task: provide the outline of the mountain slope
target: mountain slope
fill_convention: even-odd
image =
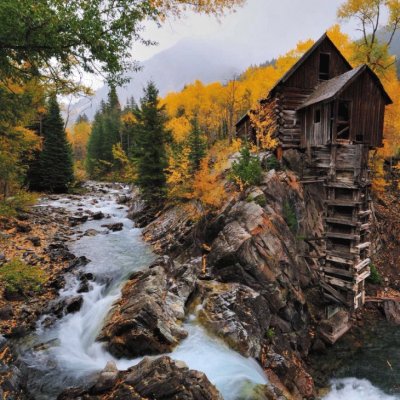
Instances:
[[[226,82],[235,74],[239,73],[249,65],[243,49],[233,51],[225,48],[222,42],[211,43],[200,40],[183,40],[172,47],[157,54],[141,64],[142,68],[139,72],[129,74],[131,81],[125,86],[117,89],[121,103],[125,104],[127,99],[132,96],[137,100],[141,97],[144,87],[148,81],[153,80],[163,96],[171,91],[180,91],[185,85],[198,79],[205,83],[216,81]],[[103,86],[89,99],[82,99],[76,103],[71,114],[70,122],[74,121],[80,113],[85,113],[91,120],[99,107],[100,102],[107,98],[108,86]]]

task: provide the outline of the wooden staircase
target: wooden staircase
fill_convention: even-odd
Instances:
[[[325,256],[320,265],[321,284],[325,298],[330,301],[344,305],[354,311],[365,303],[365,280],[370,274],[370,263],[369,252],[371,244],[370,239],[371,216],[370,199],[370,183],[368,177],[368,146],[360,144],[343,144],[341,145],[330,145],[313,151],[314,164],[318,170],[316,174],[325,176],[324,237]]]

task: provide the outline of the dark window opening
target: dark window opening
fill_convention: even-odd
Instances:
[[[321,111],[320,109],[316,109],[314,112],[314,123],[320,123],[321,121]]]
[[[337,139],[348,140],[349,140],[350,136],[350,102],[346,101],[339,101],[338,104],[337,128]]]
[[[324,53],[320,53],[319,73],[319,79],[323,80],[327,80],[329,79],[330,71],[330,54]]]

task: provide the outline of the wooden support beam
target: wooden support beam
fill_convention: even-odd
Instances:
[[[338,268],[328,267],[329,266],[325,266],[321,267],[322,270],[323,271],[327,273],[338,275],[346,277],[353,278],[354,274],[352,271],[342,269]]]
[[[334,277],[326,275],[325,274],[325,278],[326,282],[334,286],[339,287],[353,291],[354,289],[354,283],[352,282],[346,281],[339,278]]]
[[[328,252],[327,250],[326,260],[333,262],[340,263],[340,264],[344,264],[353,265],[355,261],[351,259],[348,259],[328,254]]]
[[[326,232],[326,237],[333,238],[349,240],[358,240],[360,239],[360,235],[352,234],[347,234],[339,232]]]
[[[320,284],[324,291],[325,291],[335,298],[336,300],[337,301],[343,304],[347,304],[347,299],[338,291],[334,288],[323,281],[322,280]]]
[[[325,200],[325,203],[330,206],[335,206],[350,207],[354,207],[363,203],[361,201],[347,200],[333,200],[327,199],[329,200]]]
[[[358,224],[359,223],[351,220],[352,219],[344,218],[330,217],[326,217],[325,220],[327,223],[332,224],[344,225],[353,226],[357,226]]]
[[[354,269],[358,272],[360,271],[369,265],[371,261],[370,258],[367,258],[365,259],[356,265],[355,264]]]
[[[370,247],[371,243],[372,242],[363,242],[365,243],[361,243],[355,246],[355,248],[359,249],[357,250],[362,250]]]
[[[368,268],[369,269],[356,277],[356,284],[357,284],[363,281],[369,277],[370,275],[370,269]]]
[[[372,214],[372,212],[369,208],[369,210],[361,211],[358,212],[358,216],[361,217],[363,217],[368,216]]]

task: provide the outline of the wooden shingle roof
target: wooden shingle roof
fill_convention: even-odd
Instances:
[[[331,101],[338,97],[345,89],[365,71],[369,73],[381,91],[386,100],[386,104],[391,104],[392,101],[386,92],[377,76],[368,66],[364,64],[332,79],[322,82],[316,89],[298,109],[300,110],[317,103]]]

